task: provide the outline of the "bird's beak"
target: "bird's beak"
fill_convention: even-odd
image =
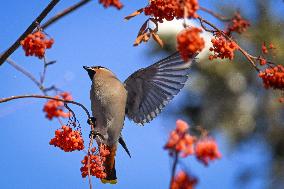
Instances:
[[[82,67],[87,71],[89,71],[91,68],[92,67],[84,66]]]
[[[93,67],[83,66],[83,68],[87,71],[90,78],[92,80],[96,72],[91,68]]]

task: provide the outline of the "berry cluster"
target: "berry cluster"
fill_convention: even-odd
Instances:
[[[175,15],[175,1],[165,0],[151,0],[149,5],[148,6],[144,8],[144,11],[145,15],[149,16],[153,16],[156,20],[162,23],[164,18],[165,19],[168,21],[170,21],[174,19]]]
[[[280,65],[279,65],[272,67],[268,68],[263,71],[260,71],[259,76],[261,79],[262,77],[263,83],[265,88],[270,88],[284,90],[284,66]]]
[[[177,36],[177,48],[180,53],[181,57],[186,61],[193,55],[196,53],[201,52],[205,45],[204,39],[201,37],[200,36],[200,32],[202,32],[203,31],[199,28],[191,27],[193,28],[188,28],[181,31]]]
[[[144,11],[145,15],[154,17],[156,20],[162,23],[164,18],[168,21],[170,21],[175,18],[179,19],[180,18],[184,18],[185,16],[189,18],[196,18],[197,16],[196,12],[199,8],[198,0],[185,0],[181,1],[173,0],[150,0],[150,4],[144,8]]]
[[[209,162],[210,161],[221,158],[221,155],[218,149],[218,147],[215,140],[211,138],[207,137],[206,137],[199,140],[198,141],[195,146],[195,152],[196,158],[200,161],[205,165],[207,166]]]
[[[262,48],[262,53],[264,54],[268,54],[268,50],[265,44],[265,42],[263,42],[262,46],[261,50]]]
[[[198,0],[187,0],[179,1],[171,0],[177,2],[178,4],[176,11],[176,18],[184,18],[186,16],[188,18],[197,18],[198,16],[196,12],[199,8],[199,5]]]
[[[44,33],[40,31],[37,31],[33,33],[28,35],[25,39],[21,41],[21,44],[25,52],[25,55],[28,56],[35,56],[41,59],[44,57],[46,49],[47,49],[51,48],[54,42],[54,40],[52,39],[47,39],[45,34]]]
[[[176,125],[176,129],[171,132],[167,143],[164,148],[170,150],[170,154],[176,153],[180,154],[181,157],[186,157],[193,154],[197,157],[196,158],[206,165],[208,165],[209,160],[212,160],[220,158],[221,156],[220,152],[218,151],[218,147],[214,139],[211,138],[206,135],[197,140],[196,141],[196,137],[190,135],[189,132],[189,127],[187,123],[181,120],[177,120]]]
[[[173,183],[172,181],[170,189],[193,189],[197,183],[198,182],[197,179],[189,175],[184,171],[180,171],[174,178]]]
[[[276,48],[271,42],[267,48],[265,41],[264,43],[263,41],[261,49],[263,54],[268,54],[270,49],[272,51],[276,49]]]
[[[212,48],[211,46],[209,50],[213,52],[214,54],[209,56],[209,60],[211,60],[219,58],[223,59],[225,58],[229,58],[231,61],[234,57],[234,51],[238,49],[238,45],[233,41],[228,40],[223,36],[219,34],[215,35],[215,38],[211,39],[213,46]]]
[[[66,152],[71,152],[77,150],[79,151],[84,149],[84,142],[80,132],[78,131],[73,131],[70,127],[63,125],[62,128],[55,131],[55,137],[51,139],[50,143],[48,144],[58,147]]]
[[[229,35],[231,35],[232,32],[236,32],[240,34],[246,31],[247,29],[250,25],[249,21],[245,19],[241,16],[239,12],[237,12],[232,19],[232,20],[227,29],[225,33]]]
[[[104,7],[107,8],[111,6],[113,6],[117,8],[117,9],[121,9],[123,7],[122,3],[118,0],[101,0],[99,1],[102,5],[103,4]]]
[[[105,169],[104,165],[103,165],[106,159],[106,156],[110,154],[110,153],[106,146],[102,144],[101,143],[99,150],[99,154],[96,150],[96,148],[92,148],[91,150],[91,154],[90,155],[86,155],[82,161],[81,162],[83,165],[80,169],[82,177],[85,178],[88,174],[88,169],[90,165],[90,175],[97,177],[102,179],[106,177]]]
[[[60,101],[54,100],[53,99],[48,101],[47,102],[44,106],[43,111],[46,112],[46,117],[51,120],[54,117],[63,117],[65,118],[70,116],[70,113],[64,112],[64,103]],[[72,100],[72,96],[67,92],[63,92],[58,95],[57,95],[54,97],[59,99],[61,98],[65,100]]]
[[[259,64],[262,66],[266,64],[267,62],[268,61],[264,58],[260,56],[261,57],[258,57]]]
[[[195,141],[195,137],[191,136],[188,132],[189,127],[187,123],[181,120],[177,120],[176,125],[176,129],[171,132],[170,135],[169,139],[166,145],[165,144],[165,149],[169,149],[170,151],[177,152],[182,152],[181,156],[184,157],[186,157],[194,153],[194,147],[193,145]]]

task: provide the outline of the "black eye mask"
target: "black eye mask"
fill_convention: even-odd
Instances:
[[[95,71],[92,67],[84,66],[82,67],[87,71],[90,78],[92,80],[96,72]]]

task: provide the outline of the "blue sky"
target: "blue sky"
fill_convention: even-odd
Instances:
[[[55,84],[60,88],[71,92],[75,100],[81,102],[89,108],[90,104],[89,97],[90,80],[82,65],[101,65],[109,68],[123,81],[132,73],[138,69],[151,64],[159,59],[161,55],[151,57],[147,56],[148,43],[135,48],[131,46],[139,29],[146,17],[139,16],[127,22],[123,20],[124,16],[145,5],[143,1],[129,3],[124,1],[126,6],[121,11],[111,8],[106,10],[94,0],[81,9],[48,28],[46,32],[55,39],[54,47],[47,52],[47,59],[52,60],[57,60],[57,63],[49,68],[46,80],[47,84]],[[45,118],[42,109],[45,100],[32,100],[29,99],[0,104],[0,143],[2,148],[0,152],[0,178],[1,188],[9,189],[18,188],[26,189],[31,188],[88,188],[88,180],[80,178],[80,162],[83,158],[85,152],[66,153],[49,145],[49,140],[54,136],[54,130],[60,127],[57,121],[50,121]],[[93,178],[94,188],[168,188],[170,173],[170,160],[166,152],[162,148],[167,139],[169,130],[174,126],[177,117],[168,118],[163,112],[158,118],[143,127],[136,126],[133,122],[126,120],[123,132],[124,137],[132,155],[131,160],[123,150],[119,148],[116,161],[119,183],[114,186],[100,184],[97,180]],[[249,165],[253,163],[262,163],[266,157],[261,156],[263,149],[261,144],[254,145],[255,149],[242,149],[239,153],[228,151],[226,133],[219,132],[216,137],[223,155],[222,159],[213,163],[207,168],[200,164],[193,158],[184,160],[193,174],[199,177],[199,183],[197,187],[201,189],[218,188],[239,188],[234,177],[240,165]],[[0,12],[0,51],[6,49],[27,27],[49,1],[28,0],[24,1],[16,0],[10,0],[1,3]],[[0,98],[22,94],[39,94],[40,92],[34,84],[20,73],[16,72],[11,66],[6,63],[0,68],[0,79],[2,86],[0,93]],[[21,47],[10,57],[38,77],[42,67],[42,62],[35,58],[25,57],[23,52]],[[80,108],[72,106],[83,128],[84,137],[87,140],[89,130],[84,112]],[[78,1],[70,0],[60,2],[49,15],[51,15]],[[165,111],[172,107],[176,108],[183,99],[182,91],[180,95],[172,101]],[[252,183],[246,188],[262,188],[265,183],[259,179]]]

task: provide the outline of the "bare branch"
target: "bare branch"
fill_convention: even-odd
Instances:
[[[91,116],[89,112],[85,106],[78,102],[74,101],[61,99],[49,96],[39,95],[21,95],[17,96],[13,96],[5,98],[0,99],[0,103],[2,103],[17,99],[26,98],[35,98],[46,99],[50,99],[60,101],[66,103],[68,103],[80,106],[85,112],[87,114],[88,118],[88,120],[91,120]],[[92,131],[94,127],[92,123],[91,125]]]
[[[222,21],[229,21],[232,19],[227,17],[226,17],[220,14],[214,12],[204,7],[200,7],[199,9],[203,11],[208,13],[209,14],[210,14],[216,18]]]
[[[14,61],[11,59],[7,58],[6,61],[8,63],[17,70],[22,73],[30,79],[38,86],[40,90],[44,90],[44,88],[42,84],[29,72],[19,65]]]
[[[39,82],[29,71],[28,71],[22,67],[17,64],[16,62],[11,59],[7,58],[6,61],[17,70],[24,74],[26,76],[34,82],[42,92],[46,95],[46,93],[48,90],[52,90],[56,88],[53,86],[46,88],[44,87],[43,83],[45,76],[47,66],[54,64],[57,61],[46,62],[46,59],[44,62],[44,70]],[[41,26],[44,29],[48,27],[57,21],[61,18],[72,12],[76,10],[87,3],[91,1],[89,0],[81,0],[81,1],[75,4],[56,14],[56,15],[51,18]]]
[[[258,67],[257,68],[256,64],[252,58],[252,56],[246,51],[238,45],[232,38],[227,35],[221,30],[219,29],[213,24],[199,16],[198,18],[201,23],[204,23],[208,25],[214,29],[224,37],[228,40],[231,41],[235,42],[236,46],[237,45],[238,49],[246,58],[251,64],[255,69],[258,73],[260,71]],[[202,24],[200,25],[202,26],[204,30],[206,30],[205,26]]]
[[[43,72],[40,77],[40,81],[41,85],[43,85],[45,78],[47,69],[48,63],[45,56],[44,57],[44,63]]]
[[[58,13],[43,24],[42,23],[41,28],[45,29],[54,23],[68,14],[72,12],[81,7],[87,3],[91,1],[92,0],[81,0],[81,1],[67,8],[61,12]]]
[[[47,15],[55,6],[60,0],[52,0],[47,6],[40,14],[30,25],[22,35],[15,41],[13,45],[8,48],[0,57],[0,66],[4,63],[7,58],[20,46],[20,42],[29,34],[30,34]]]

